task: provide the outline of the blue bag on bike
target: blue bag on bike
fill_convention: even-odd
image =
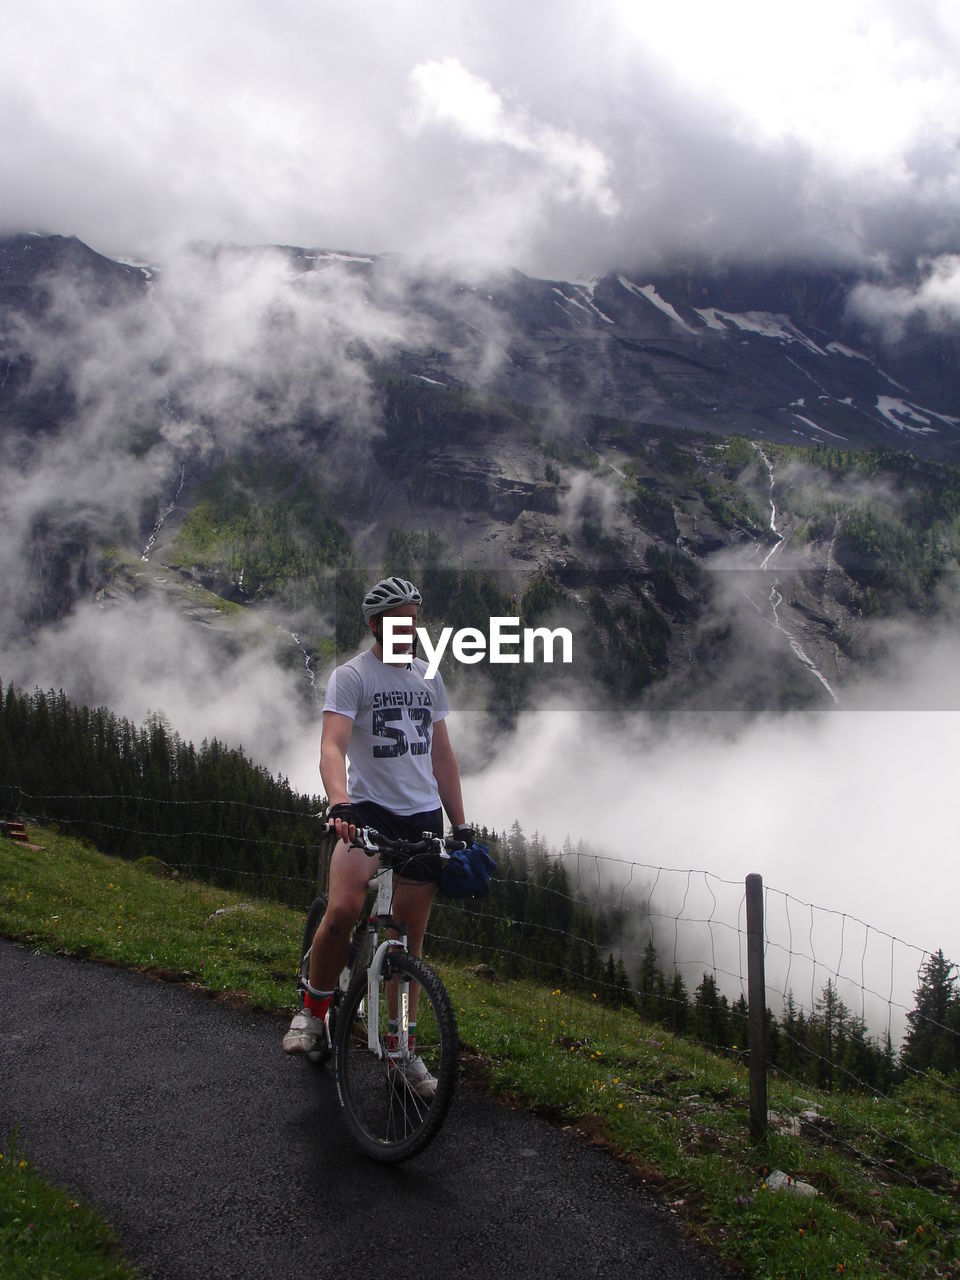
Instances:
[[[490,875],[496,873],[497,866],[487,847],[475,842],[465,850],[451,851],[448,858],[441,865],[439,885],[441,893],[454,897],[487,897],[490,892]]]

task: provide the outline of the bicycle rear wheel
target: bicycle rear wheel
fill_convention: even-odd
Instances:
[[[456,1080],[458,1052],[456,1022],[449,998],[437,974],[421,960],[401,950],[386,953],[380,980],[376,1034],[381,1056],[370,1049],[366,972],[356,975],[339,1009],[335,1047],[336,1078],[339,1098],[349,1132],[364,1153],[382,1162],[399,1162],[418,1154],[439,1131],[453,1096]],[[406,1062],[401,1061],[394,1045],[388,1046],[388,986],[393,979],[397,982],[399,1010],[406,1009],[412,983],[420,986],[415,1045]],[[409,1059],[416,1056],[436,1082],[435,1091],[409,1067]]]

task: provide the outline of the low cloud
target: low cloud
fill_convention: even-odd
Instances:
[[[960,317],[960,254],[948,254],[922,260],[918,263],[921,279],[914,286],[861,283],[851,291],[848,305],[853,314],[871,326],[881,330],[887,342],[894,343],[902,338],[908,322],[915,317],[921,317],[933,329],[955,333]]]
[[[609,482],[588,472],[578,471],[561,495],[559,506],[560,517],[567,531],[579,537],[582,525],[586,523],[603,535],[615,532],[622,506],[622,494]]]
[[[181,737],[196,744],[215,737],[233,746],[243,746],[253,759],[290,778],[293,786],[306,794],[320,793],[317,708],[305,692],[303,676],[293,668],[278,666],[278,657],[293,649],[291,635],[255,619],[203,627],[157,600],[142,602],[122,599],[101,604],[85,603],[59,624],[46,626],[16,646],[4,646],[0,653],[4,681],[28,689],[62,689],[77,703],[108,708],[139,723],[150,713],[161,714]]]
[[[905,497],[888,481],[851,470],[842,475],[832,475],[825,468],[810,466],[798,459],[790,459],[776,471],[776,496],[779,502],[778,512],[781,525],[787,524],[795,513],[803,514],[838,512],[861,508],[897,517],[903,509]],[[782,558],[790,558],[789,546],[777,555]]]
[[[955,843],[953,808],[955,742],[960,723],[960,655],[955,635],[945,631],[932,640],[915,630],[898,638],[899,666],[858,691],[854,710],[745,717],[737,713],[599,716],[559,701],[526,714],[492,765],[464,782],[469,816],[506,831],[516,819],[528,834],[536,830],[558,849],[567,836],[588,842],[578,866],[584,890],[594,894],[600,880],[631,887],[636,903],[645,904],[654,885],[655,935],[662,961],[692,962],[684,970],[689,986],[714,964],[726,971],[721,986],[736,997],[743,884],[747,873],[760,873],[768,892],[768,980],[771,991],[793,989],[806,1008],[839,967],[851,980],[842,997],[857,1014],[863,997],[874,1033],[885,1031],[889,1012],[881,999],[860,993],[862,959],[866,986],[909,1008],[922,951],[942,947],[951,958],[960,957],[960,937],[954,907],[958,885],[951,851]],[[452,738],[469,733],[469,723],[453,719]],[[713,928],[675,923],[712,917]],[[618,877],[610,868],[619,862],[636,866]],[[894,1034],[902,1024],[902,1011],[894,1010]],[[813,953],[817,969],[802,959]]]

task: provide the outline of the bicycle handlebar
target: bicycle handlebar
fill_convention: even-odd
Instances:
[[[463,851],[466,847],[464,842],[426,832],[417,840],[393,839],[379,832],[371,826],[357,826],[356,831],[356,839],[351,842],[351,847],[361,848],[370,858],[382,852],[409,858],[422,854],[437,854],[442,860],[448,858],[451,851]]]

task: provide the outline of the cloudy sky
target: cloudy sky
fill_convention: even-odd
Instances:
[[[6,124],[0,167],[0,230],[42,229],[79,236],[110,255],[153,255],[194,238],[304,244],[506,261],[528,271],[568,277],[681,253],[791,252],[846,259],[890,253],[941,255],[957,246],[960,169],[960,10],[952,0],[813,0],[799,6],[747,0],[721,6],[690,0],[655,6],[632,0],[468,3],[464,0],[379,0],[351,8],[321,0],[159,0],[136,6],[117,0],[38,0],[23,6],[6,0],[0,54],[0,113]]]

